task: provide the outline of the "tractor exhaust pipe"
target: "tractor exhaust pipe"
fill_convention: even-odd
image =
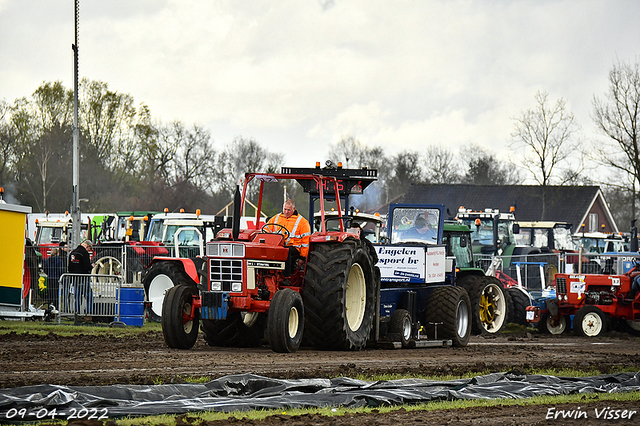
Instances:
[[[232,226],[232,236],[233,240],[237,240],[239,235],[241,214],[241,198],[239,189],[239,185],[237,185],[234,197],[233,219]]]

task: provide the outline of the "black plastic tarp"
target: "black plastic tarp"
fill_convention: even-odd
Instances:
[[[230,375],[202,384],[79,386],[40,385],[0,390],[0,423],[9,420],[36,420],[36,416],[67,418],[71,414],[108,414],[108,418],[206,411],[221,411],[225,412],[258,409],[282,409],[312,407],[353,407],[413,404],[439,400],[516,398],[526,398],[541,395],[553,395],[602,392],[625,392],[640,390],[640,372],[603,375],[581,378],[559,377],[543,375],[525,375],[514,373],[495,373],[472,378],[443,381],[416,379],[406,379],[387,381],[364,381],[347,378],[323,379],[278,380],[251,374]]]

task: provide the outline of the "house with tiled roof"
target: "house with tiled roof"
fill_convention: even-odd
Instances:
[[[477,185],[455,184],[423,184],[411,186],[402,198],[402,203],[431,203],[444,204],[448,215],[453,218],[461,206],[471,210],[497,209],[508,213],[514,207],[516,219],[520,221],[549,221],[566,222],[572,224],[572,232],[593,232],[618,233],[619,230],[601,190],[599,186],[549,186],[545,187],[529,185]]]

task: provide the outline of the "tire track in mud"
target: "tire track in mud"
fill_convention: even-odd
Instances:
[[[521,335],[473,336],[468,346],[463,348],[388,349],[368,349],[356,352],[317,351],[306,347],[293,354],[276,354],[267,347],[244,349],[208,347],[201,338],[192,350],[183,351],[165,348],[161,333],[148,332],[136,337],[120,337],[92,335],[65,337],[53,335],[0,335],[0,387],[11,387],[42,383],[68,385],[81,385],[179,383],[190,377],[208,377],[212,379],[231,374],[249,373],[284,379],[388,374],[415,375],[436,375],[495,372],[517,369],[563,369],[568,367],[607,373],[625,368],[636,368],[640,372],[640,338],[620,335],[612,335],[591,339],[568,336],[545,336],[527,333]]]

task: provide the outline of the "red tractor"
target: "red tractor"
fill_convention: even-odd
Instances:
[[[556,288],[556,296],[540,300],[540,306],[529,306],[526,313],[528,322],[543,325],[542,329],[555,334],[561,334],[572,327],[575,333],[582,336],[592,337],[600,335],[610,327],[621,328],[634,334],[640,334],[640,293],[632,290],[633,277],[640,269],[638,261],[638,253],[621,253],[611,257],[609,274],[586,274],[582,273],[556,274],[555,278]]]
[[[289,170],[285,173],[246,173],[242,196],[236,191],[233,226],[217,233],[216,239],[207,243],[205,256],[195,259],[156,257],[152,262],[147,273],[165,279],[173,284],[165,294],[162,310],[162,326],[165,343],[172,348],[189,349],[196,343],[200,324],[208,345],[243,347],[256,346],[264,337],[275,352],[295,352],[301,344],[304,329],[310,344],[321,349],[342,350],[358,350],[364,348],[372,331],[376,305],[376,293],[380,283],[380,272],[376,266],[377,256],[373,245],[363,237],[360,227],[349,228],[340,220],[338,230],[327,230],[324,217],[326,200],[336,202],[338,212],[342,211],[341,198],[352,192],[359,192],[376,179],[376,170],[334,170],[330,172],[318,166],[314,169]],[[263,202],[263,189],[266,182],[274,182],[282,179],[296,179],[311,195],[311,210],[315,199],[320,201],[321,228],[310,236],[309,253],[300,266],[290,258],[290,250],[285,246],[288,230],[272,225],[258,226]],[[240,229],[240,213],[248,193],[248,184],[259,183],[259,193],[255,225],[249,229]],[[286,277],[285,270],[292,272]]]

